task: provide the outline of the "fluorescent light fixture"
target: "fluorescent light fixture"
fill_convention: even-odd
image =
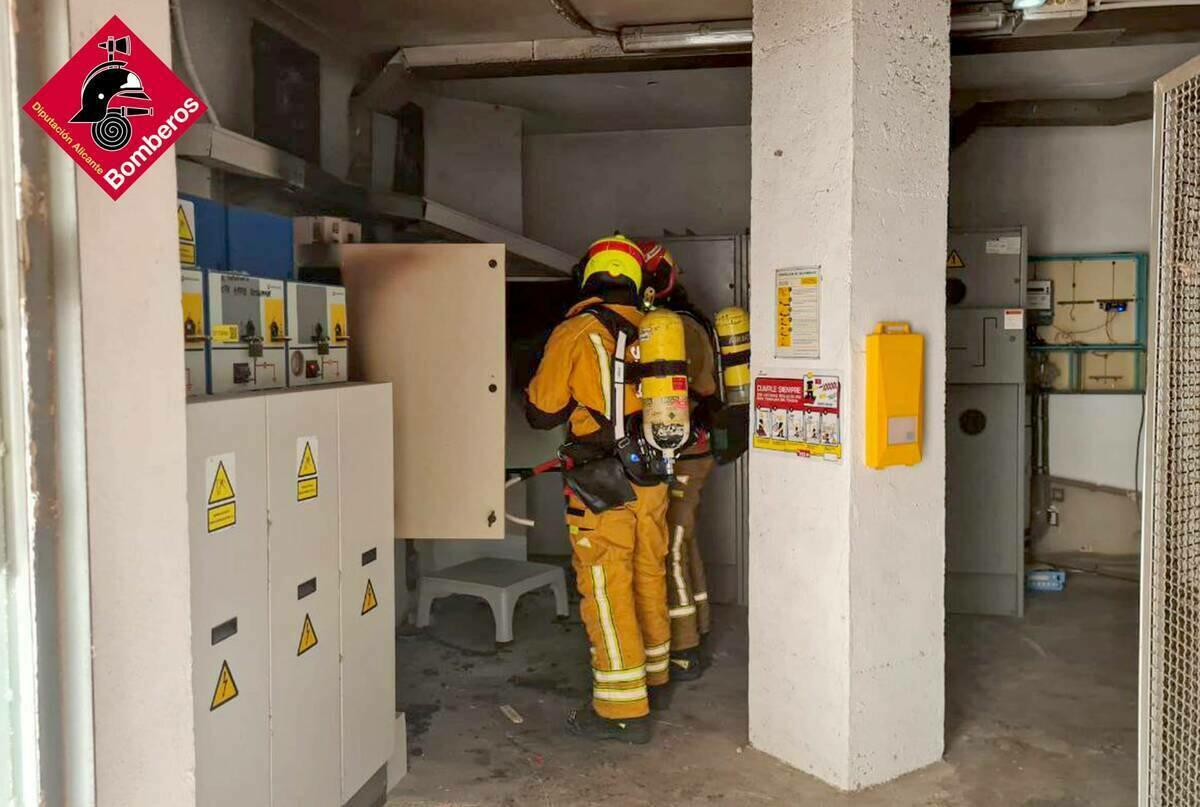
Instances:
[[[1045,5],[1046,0],[1013,0],[1012,6],[1014,10],[1024,10],[1038,8]]]
[[[753,41],[752,22],[747,20],[690,24],[641,26],[623,28],[620,32],[621,48],[628,53],[646,53],[691,50],[744,50],[749,48]]]

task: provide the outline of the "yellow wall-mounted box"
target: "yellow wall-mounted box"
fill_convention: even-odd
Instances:
[[[920,462],[923,431],[923,336],[912,333],[909,323],[881,322],[867,339],[866,416],[866,462],[869,467],[879,469],[895,465],[914,465]]]

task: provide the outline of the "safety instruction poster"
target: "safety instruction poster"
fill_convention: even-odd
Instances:
[[[835,375],[810,373],[798,378],[760,377],[755,380],[754,397],[754,425],[753,446],[757,449],[790,453],[805,457],[819,457],[832,461],[841,461],[843,449],[841,434],[841,379]]]
[[[775,355],[779,358],[820,358],[820,294],[821,280],[819,267],[801,267],[776,270],[776,344]]]

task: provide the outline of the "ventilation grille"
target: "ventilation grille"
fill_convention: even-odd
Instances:
[[[1163,95],[1161,237],[1157,297],[1158,303],[1154,454],[1150,602],[1150,803],[1159,807],[1200,807],[1200,77],[1193,77]]]

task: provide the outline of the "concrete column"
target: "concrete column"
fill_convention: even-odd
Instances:
[[[843,438],[848,452],[841,465],[755,450],[750,462],[750,740],[755,747],[845,790],[870,786],[932,763],[943,751],[944,681],[944,266],[946,242],[949,78],[948,3],[944,0],[755,0],[752,126],[752,312],[755,372],[819,370],[840,373],[843,381]],[[912,468],[868,469],[864,461],[865,337],[880,320],[905,320],[926,337],[924,462]],[[819,265],[822,269],[821,356],[815,360],[774,358],[774,279],[778,268]]]
[[[190,573],[186,497],[186,438],[174,158],[167,153],[116,202],[80,172],[76,176],[82,311],[88,517],[91,569],[96,800],[98,807],[186,805],[195,803],[190,606]],[[164,0],[68,0],[72,53],[115,13],[163,59],[171,59],[168,3]]]

